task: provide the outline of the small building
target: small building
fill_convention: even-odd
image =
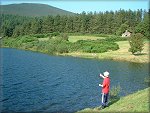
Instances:
[[[131,33],[126,30],[122,35],[122,37],[130,37],[131,35]]]

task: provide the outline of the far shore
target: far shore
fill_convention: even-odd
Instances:
[[[119,45],[120,49],[116,51],[111,51],[103,53],[87,53],[79,52],[65,53],[60,55],[63,55],[76,57],[89,58],[104,59],[108,59],[116,61],[125,61],[129,62],[142,63],[148,63],[150,62],[149,59],[149,43],[148,41],[146,42],[145,43],[143,51],[142,50],[141,54],[135,55],[131,54],[131,52],[128,52],[129,47],[129,43],[126,41],[121,41],[116,43],[120,44]]]
[[[99,55],[101,54],[94,54],[96,53],[92,54],[84,53],[75,52],[73,53],[69,53],[61,54],[59,55],[66,56],[78,57],[83,58],[92,58],[102,60],[106,60],[121,61],[127,62],[140,63],[150,63],[148,56],[147,58],[142,60],[143,59],[140,59],[136,56],[134,56],[130,55],[133,57],[124,58],[126,57],[114,56],[107,55],[109,56],[107,56],[103,54]],[[110,53],[105,53],[108,54]]]
[[[59,54],[59,53],[54,55],[58,56],[56,55],[61,56],[69,56],[83,58],[89,58],[103,60],[107,60],[122,61],[128,62],[141,63],[150,63],[149,56],[149,46],[148,42],[146,43],[145,44],[143,52],[139,55],[132,55],[129,51],[128,53],[128,48],[125,47],[129,44],[126,43],[126,41],[122,42],[118,42],[118,43],[120,47],[120,49],[116,51],[111,51],[103,53],[88,53],[78,52],[74,52]],[[41,51],[37,51],[33,49],[28,49],[16,48],[14,49],[19,49],[24,50],[36,52],[47,54],[49,55],[48,53]],[[11,48],[9,47],[1,47],[4,48]]]

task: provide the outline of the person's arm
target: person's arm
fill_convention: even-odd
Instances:
[[[102,88],[106,86],[106,82],[105,79],[104,79],[102,84],[100,84],[98,85],[102,87]],[[100,74],[101,76],[105,78],[105,77]]]
[[[101,74],[101,72],[99,76],[103,78],[106,78]]]
[[[101,85],[100,83],[99,86],[103,87],[102,83]]]
[[[105,78],[100,72],[100,75],[98,75],[104,79]],[[102,83],[101,85],[100,83],[99,86],[103,87]]]

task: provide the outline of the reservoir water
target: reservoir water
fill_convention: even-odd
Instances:
[[[107,70],[110,72],[111,84],[111,88],[114,86],[120,85],[121,89],[120,96],[124,96],[126,95],[148,87],[148,84],[144,83],[144,79],[148,77],[149,73],[149,64],[143,64],[124,62],[119,62],[108,60],[87,59],[71,57],[56,56],[52,56],[44,54],[28,51],[6,48],[1,48],[0,51],[1,54],[0,58],[0,67],[1,71],[0,76],[0,111],[28,112],[64,112],[74,112],[85,108],[94,107],[100,106],[101,96],[101,88],[97,85],[102,82],[102,78],[99,77],[99,73],[102,73]]]

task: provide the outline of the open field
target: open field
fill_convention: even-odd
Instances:
[[[69,41],[71,42],[75,42],[79,40],[91,40],[104,39],[106,37],[102,37],[92,36],[69,36]]]
[[[121,48],[116,51],[111,51],[103,53],[88,53],[78,52],[66,53],[63,55],[68,55],[76,57],[81,57],[92,58],[105,59],[109,59],[121,61],[127,61],[141,63],[148,63],[149,61],[149,41],[145,41],[144,48],[141,54],[139,55],[132,55],[130,51],[129,53],[128,50],[130,47],[129,42],[127,41],[118,41],[120,42],[115,42],[120,46],[118,47]],[[80,37],[78,38],[77,39],[81,38],[80,39],[84,38],[82,37]],[[103,36],[102,38],[104,38]],[[74,40],[75,42],[75,39]]]
[[[150,102],[149,99],[149,92],[150,88],[147,88],[143,90],[137,92],[121,98],[116,102],[112,104],[108,107],[102,110],[99,109],[99,107],[93,108],[87,108],[76,113],[96,113],[107,112],[105,113],[112,112],[138,112],[145,112],[149,113],[150,112],[149,109]]]
[[[91,40],[104,39],[106,37],[102,37],[92,36],[69,36],[69,41],[71,42],[75,42],[79,40]],[[45,38],[38,38],[39,41],[48,41],[50,39],[47,37]],[[54,37],[53,36],[53,38],[54,38]]]
[[[39,41],[48,41],[50,39],[48,38],[38,38]]]

